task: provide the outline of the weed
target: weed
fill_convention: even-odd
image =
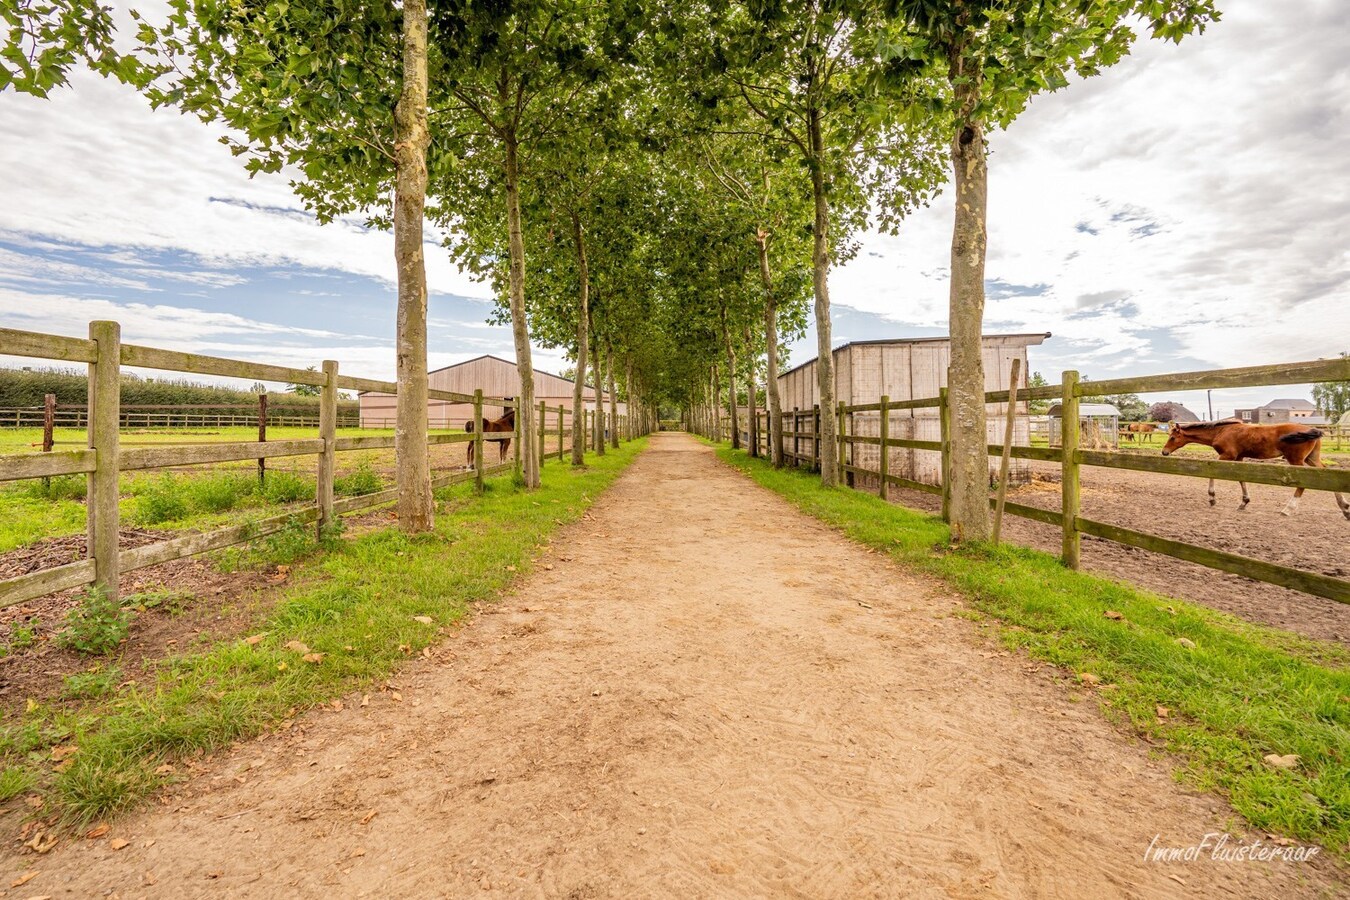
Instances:
[[[154,525],[181,519],[188,515],[188,505],[184,497],[180,483],[173,475],[167,474],[141,488],[138,495],[134,518],[137,523],[143,525]]]
[[[194,479],[182,483],[188,501],[194,510],[204,512],[223,512],[232,509],[244,499],[254,493],[256,483],[252,477],[238,473],[220,473]]]
[[[348,474],[335,479],[334,486],[335,493],[344,496],[360,496],[378,492],[384,488],[383,481],[368,459],[362,459],[357,465],[355,469]]]
[[[25,623],[14,623],[11,627],[10,641],[7,648],[9,652],[19,652],[34,646],[38,641],[38,623],[35,619]]]
[[[91,588],[84,594],[80,606],[70,612],[66,619],[66,629],[59,636],[60,643],[64,646],[89,655],[104,655],[117,648],[128,635],[132,613],[125,611],[103,589]]]
[[[122,606],[142,612],[154,609],[162,609],[172,616],[179,616],[188,609],[192,601],[196,599],[194,594],[187,591],[168,589],[133,594],[123,599]]]
[[[268,473],[263,485],[262,494],[267,501],[274,504],[285,504],[305,500],[313,500],[315,496],[315,484],[290,471],[280,470]]]
[[[65,677],[63,681],[62,698],[72,700],[93,700],[114,694],[121,679],[121,671],[115,667],[104,668],[96,667],[84,672],[74,673]]]
[[[87,491],[87,477],[80,475],[66,475],[31,481],[25,485],[25,494],[36,499],[81,501],[85,499]]]

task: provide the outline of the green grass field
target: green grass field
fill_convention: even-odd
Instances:
[[[1350,654],[1344,648],[1253,625],[1210,609],[1065,568],[1050,554],[1009,545],[952,547],[947,527],[939,518],[844,488],[821,488],[818,478],[798,469],[775,470],[763,461],[721,445],[718,456],[758,482],[857,541],[886,554],[908,568],[940,579],[965,600],[964,616],[996,623],[1002,644],[1055,665],[1093,689],[1104,711],[1117,723],[1177,755],[1179,776],[1194,786],[1222,794],[1255,827],[1322,844],[1343,859],[1350,859]],[[1263,760],[1269,755],[1297,754],[1296,769],[1276,769]]]
[[[171,778],[162,767],[196,751],[212,751],[294,717],[299,711],[377,683],[466,615],[471,602],[491,598],[530,570],[532,561],[557,527],[579,518],[645,445],[640,439],[602,456],[589,455],[583,470],[555,463],[545,467],[543,488],[535,492],[523,492],[509,476],[489,479],[484,495],[475,495],[470,484],[440,489],[435,531],[412,539],[391,528],[336,541],[293,564],[291,585],[245,633],[263,635],[255,644],[238,638],[162,660],[153,682],[141,684],[121,682],[115,675],[116,659],[99,661],[77,679],[68,677],[65,699],[31,704],[24,713],[7,715],[0,729],[0,801],[25,792],[44,797],[46,814],[58,814],[71,823],[85,823],[129,808]],[[52,747],[67,747],[64,764],[53,761]],[[265,545],[252,561],[271,565]],[[315,655],[308,659],[290,643],[299,641]],[[293,560],[295,546],[277,547]],[[311,530],[305,529],[310,551],[315,550]]]

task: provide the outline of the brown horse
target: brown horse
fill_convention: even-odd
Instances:
[[[482,430],[485,436],[484,440],[488,440],[486,435],[490,433],[514,433],[516,410],[513,406],[507,409],[502,417],[495,419],[485,419],[482,424]],[[495,440],[499,447],[499,462],[503,462],[510,446],[511,437]],[[476,442],[471,441],[467,445],[467,463],[470,468],[474,465]],[[475,429],[475,422],[470,420],[465,423],[465,432],[472,433]]]
[[[1209,445],[1217,451],[1221,460],[1266,459],[1284,458],[1291,466],[1323,467],[1320,457],[1321,431],[1308,426],[1291,423],[1262,425],[1246,424],[1234,418],[1214,422],[1172,423],[1170,436],[1162,451],[1164,457],[1190,443]],[[1282,511],[1287,517],[1295,511],[1305,488],[1299,486]],[[1350,504],[1338,493],[1334,493],[1336,501],[1345,518],[1350,519]],[[1243,497],[1239,510],[1245,510],[1250,500],[1246,483],[1240,482]],[[1209,479],[1209,505],[1215,505],[1214,479]]]
[[[1127,441],[1133,442],[1136,438],[1136,435],[1153,433],[1158,431],[1158,424],[1149,422],[1131,422],[1120,425],[1120,434]]]

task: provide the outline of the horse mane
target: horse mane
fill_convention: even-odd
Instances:
[[[1218,428],[1231,425],[1237,425],[1244,424],[1241,420],[1234,418],[1226,418],[1226,419],[1211,421],[1204,421],[1189,423],[1174,423],[1174,426],[1182,430]]]

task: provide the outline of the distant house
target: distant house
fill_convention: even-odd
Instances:
[[[1251,424],[1270,424],[1294,422],[1310,424],[1327,424],[1327,419],[1320,415],[1312,402],[1302,399],[1276,399],[1259,408],[1235,409],[1234,417]]]
[[[430,388],[470,395],[481,387],[485,396],[510,398],[519,392],[519,379],[516,363],[491,355],[485,355],[430,372],[428,378]],[[574,381],[535,369],[534,375],[535,402],[543,401],[555,417],[559,405],[571,410]],[[377,392],[360,392],[360,427],[394,427],[397,403],[395,395]],[[472,405],[432,398],[428,402],[428,425],[433,428],[460,428],[472,415]],[[595,408],[595,390],[587,385],[583,390],[583,406],[592,412]],[[502,408],[485,404],[484,413],[489,419],[501,415]],[[626,414],[626,403],[620,402],[617,409],[620,415]],[[605,392],[602,396],[608,411],[609,395]]]

